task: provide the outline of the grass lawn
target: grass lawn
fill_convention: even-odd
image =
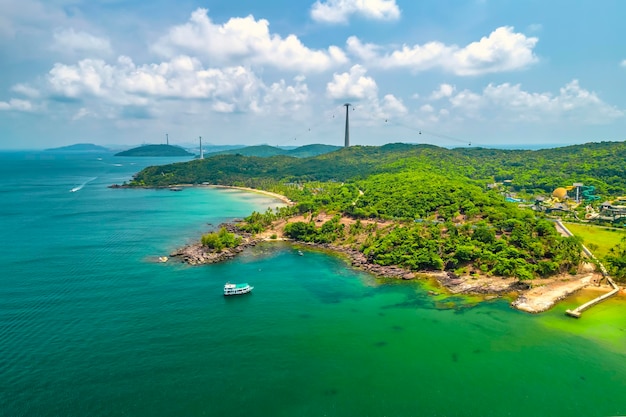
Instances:
[[[593,244],[597,245],[597,249],[593,250],[590,249],[599,259],[607,255],[609,250],[620,243],[622,238],[626,237],[626,231],[624,230],[607,228],[594,225],[573,223],[566,223],[565,225],[573,234],[582,238],[585,245]]]

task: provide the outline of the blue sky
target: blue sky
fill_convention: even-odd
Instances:
[[[626,24],[626,3],[618,0],[575,1],[495,0],[347,0],[271,1],[245,0],[226,1],[164,0],[0,0],[0,149],[44,148],[82,142],[131,145],[164,142],[166,132],[172,143],[193,144],[200,135],[206,143],[293,146],[317,143],[343,145],[344,102],[355,106],[350,109],[351,143],[376,146],[391,142],[428,143],[443,146],[553,146],[626,139]]]

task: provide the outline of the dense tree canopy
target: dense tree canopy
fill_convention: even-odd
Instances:
[[[487,183],[511,179],[511,189],[528,192],[550,192],[556,187],[578,182],[593,185],[603,194],[626,194],[626,147],[624,143],[595,143],[541,151],[477,149],[464,148],[451,150],[428,145],[392,144],[380,147],[355,146],[309,158],[296,158],[280,155],[263,158],[239,155],[220,155],[202,160],[147,168],[136,175],[131,186],[165,186],[178,183],[204,183],[247,186],[279,192],[296,202],[295,206],[250,215],[241,227],[252,234],[262,231],[278,218],[309,213],[311,221],[290,223],[285,229],[285,235],[301,241],[349,245],[361,251],[373,262],[382,265],[397,265],[413,270],[451,270],[456,272],[516,277],[526,279],[568,272],[575,273],[581,261],[581,243],[579,239],[559,236],[552,222],[541,214],[506,202],[500,193],[486,188]],[[392,221],[393,227],[366,227],[358,221],[348,228],[340,222],[340,214],[355,219]],[[623,248],[618,248],[607,261],[618,277],[626,267],[623,263]],[[207,236],[202,239],[205,245],[228,246],[223,233]],[[313,220],[313,216],[322,211],[338,215],[318,226]]]

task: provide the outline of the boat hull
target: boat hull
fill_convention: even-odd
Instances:
[[[230,296],[241,295],[250,293],[253,289],[254,287],[251,286],[247,284],[229,284],[227,283],[224,287],[224,296]]]

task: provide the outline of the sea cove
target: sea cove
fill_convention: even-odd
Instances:
[[[623,315],[624,298],[615,298],[592,309],[579,321],[565,317],[564,311],[579,303],[585,294],[576,295],[539,317],[510,309],[508,299],[476,303],[464,297],[432,296],[422,283],[377,278],[350,268],[343,260],[307,249],[301,257],[290,244],[276,243],[251,248],[229,262],[193,267],[176,263],[156,263],[154,259],[198,238],[202,233],[222,223],[281,202],[257,194],[195,187],[176,193],[165,190],[106,188],[128,179],[143,166],[163,161],[115,158],[109,155],[44,155],[33,153],[1,154],[0,172],[4,180],[0,208],[2,227],[0,303],[0,415],[19,416],[145,415],[274,416],[385,416],[610,416],[626,414],[626,320]],[[256,287],[245,297],[223,298],[223,282],[242,278]]]

